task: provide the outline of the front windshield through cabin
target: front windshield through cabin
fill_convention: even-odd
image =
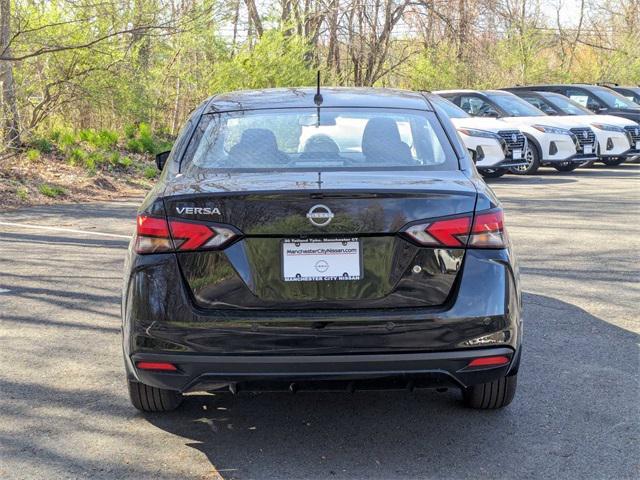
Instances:
[[[517,117],[528,116],[545,116],[547,115],[524,100],[512,94],[488,94],[487,96],[503,110],[507,113],[507,116]]]
[[[569,115],[593,115],[593,112],[583,107],[579,104],[568,98],[562,95],[558,94],[550,94],[549,96],[545,95],[545,99],[552,104],[561,110],[564,114]]]
[[[432,111],[368,108],[328,108],[303,108],[256,110],[209,114],[203,116],[182,161],[181,171],[199,170],[262,170],[385,169],[412,168],[436,170],[458,170],[458,160],[442,128]]]

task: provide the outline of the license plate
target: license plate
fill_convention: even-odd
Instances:
[[[584,145],[584,153],[587,154],[591,154],[593,152],[593,148],[592,145]]]
[[[512,156],[514,160],[518,160],[522,158],[522,154],[521,150],[513,150],[512,155]]]
[[[347,239],[319,239],[307,240],[287,239],[282,242],[282,268],[284,281],[338,281],[359,280],[362,274],[361,269],[361,251],[360,242],[356,239],[351,238]]]
[[[640,141],[638,141],[637,143],[636,141],[635,148],[636,150],[640,150]]]

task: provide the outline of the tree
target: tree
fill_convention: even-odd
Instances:
[[[4,140],[9,148],[18,148],[21,146],[20,131],[20,126],[12,62],[7,60],[0,60],[0,81],[2,84],[2,103]],[[7,56],[11,55],[10,41],[11,37],[11,0],[0,0],[0,55]]]

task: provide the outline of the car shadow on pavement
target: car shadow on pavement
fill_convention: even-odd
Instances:
[[[323,393],[218,394],[187,397],[181,409],[174,413],[146,416],[147,421],[158,428],[184,438],[187,445],[202,452],[222,478],[309,479],[346,478],[632,478],[637,472],[632,452],[637,450],[639,428],[637,398],[638,355],[637,346],[640,336],[612,325],[573,305],[546,296],[525,294],[525,343],[517,393],[513,404],[501,411],[475,411],[463,408],[457,391]]]

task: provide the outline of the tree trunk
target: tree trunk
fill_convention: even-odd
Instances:
[[[256,5],[255,0],[245,0],[245,1],[250,19],[254,26],[258,37],[261,37],[263,33],[263,29],[261,20]]]
[[[15,90],[15,85],[13,75],[13,66],[12,62],[8,60],[0,61],[0,81],[2,85],[3,136],[6,146],[13,148],[17,148],[21,147],[19,120]],[[10,27],[10,0],[0,0],[0,52],[3,56],[10,57],[10,40],[11,36]]]

